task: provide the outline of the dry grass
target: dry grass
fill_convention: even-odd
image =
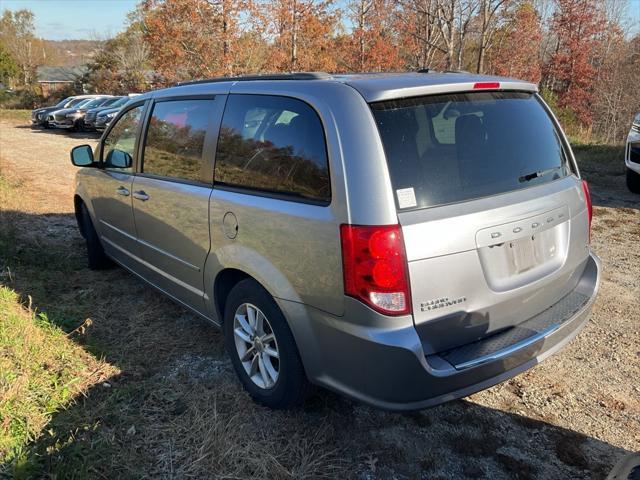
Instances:
[[[31,114],[31,110],[13,109],[0,109],[0,120],[4,120],[24,122],[30,122]]]

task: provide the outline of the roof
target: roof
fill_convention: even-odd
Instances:
[[[491,90],[519,90],[537,92],[537,85],[527,82],[511,78],[473,74],[466,72],[432,72],[424,70],[416,72],[388,73],[329,74],[322,72],[303,72],[261,75],[252,75],[233,77],[223,77],[179,83],[176,87],[181,88],[212,83],[220,85],[226,83],[231,86],[239,82],[287,82],[291,81],[300,82],[337,82],[351,86],[361,94],[367,102],[373,102],[414,96],[468,91],[476,88],[476,84],[485,82],[491,84],[499,83]]]
[[[87,67],[83,65],[83,66],[68,67],[56,66],[38,66],[36,73],[38,83],[39,82],[76,82],[88,71]]]

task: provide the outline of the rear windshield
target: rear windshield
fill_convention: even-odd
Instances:
[[[558,133],[547,112],[534,94],[514,92],[475,92],[394,100],[377,103],[371,105],[384,147],[398,209],[422,208],[464,201],[507,192],[545,183],[567,176],[571,173]]]

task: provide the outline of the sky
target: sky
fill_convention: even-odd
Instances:
[[[105,39],[113,36],[123,29],[127,14],[134,9],[139,0],[0,0],[0,10],[8,9],[12,10],[29,9],[35,14],[36,36],[51,40],[74,39]],[[640,31],[640,0],[629,0],[628,15],[630,22],[635,25],[632,33]],[[344,0],[335,3],[344,3]]]
[[[0,0],[1,11],[7,9],[11,10],[30,9],[35,15],[36,36],[51,40],[76,39],[104,39],[112,37],[124,28],[127,14],[134,9],[139,0]]]

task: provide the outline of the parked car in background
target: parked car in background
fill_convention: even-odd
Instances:
[[[417,410],[480,391],[532,367],[566,345],[587,324],[600,280],[600,262],[590,247],[592,208],[587,183],[582,179],[568,141],[534,83],[460,73],[420,73],[357,75],[301,73],[201,81],[149,93],[131,100],[119,111],[94,151],[88,144],[73,148],[71,159],[78,170],[74,203],[79,229],[86,241],[89,267],[98,269],[114,260],[158,289],[223,329],[225,344],[238,377],[251,396],[271,408],[285,408],[301,403],[312,382],[383,409]]]
[[[102,131],[106,129],[118,113],[120,111],[120,107],[115,108],[110,108],[99,112],[94,123],[94,128],[98,131]]]
[[[49,115],[49,124],[55,128],[67,129],[76,131],[84,129],[84,116],[89,109],[99,107],[110,101],[111,101],[112,96],[108,95],[103,95],[86,101],[70,108],[63,109],[52,112]]]
[[[113,105],[112,108],[106,109],[99,112],[94,123],[94,128],[98,131],[102,131],[106,128],[121,109],[123,105],[118,105],[120,106]],[[125,105],[131,99],[140,95],[139,93],[131,93],[127,95],[127,101],[124,102]]]
[[[632,123],[627,139],[625,155],[626,173],[626,180],[628,188],[631,192],[640,194],[640,113],[638,113]]]
[[[130,97],[126,96],[120,96],[118,97],[113,97],[112,102],[108,102],[103,105],[99,107],[88,110],[84,118],[84,125],[85,129],[91,130],[95,130],[96,122],[98,114],[106,110],[118,109],[129,101]]]
[[[68,97],[62,100],[57,104],[53,106],[40,108],[32,110],[31,119],[33,126],[42,126],[45,128],[50,128],[49,121],[49,114],[57,110],[73,107],[85,101],[85,100],[97,97],[97,95],[77,95]]]

